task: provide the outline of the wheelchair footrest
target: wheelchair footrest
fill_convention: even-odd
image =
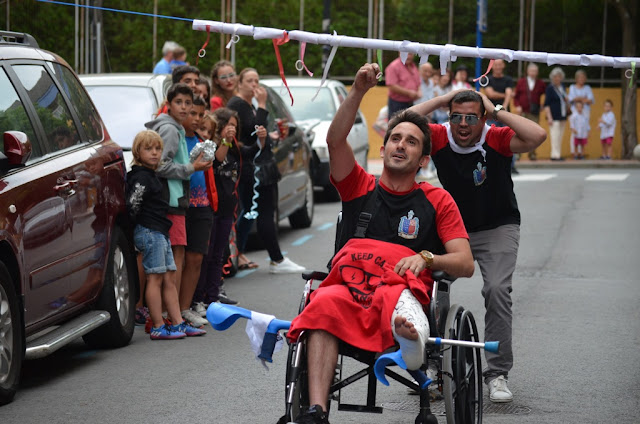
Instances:
[[[344,404],[340,403],[337,409],[343,411],[358,412],[379,413],[379,414],[383,413],[383,408],[375,406],[358,405],[350,404]]]

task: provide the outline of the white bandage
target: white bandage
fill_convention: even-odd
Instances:
[[[425,342],[429,336],[429,323],[420,303],[411,292],[409,289],[404,289],[399,298],[391,318],[391,326],[394,337],[399,344],[402,352],[402,357],[406,364],[409,370],[414,370],[419,369],[424,362]],[[400,337],[396,334],[394,322],[396,316],[401,316],[413,324],[418,333],[418,337],[415,341]]]

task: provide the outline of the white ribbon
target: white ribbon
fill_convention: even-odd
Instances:
[[[329,69],[334,58],[337,50],[338,49],[339,41],[338,44],[333,46],[324,68],[323,75],[319,86],[316,92],[312,98],[311,99],[312,103],[315,100],[324,84],[326,81],[328,75]],[[335,37],[338,33],[334,31],[334,35]]]
[[[259,313],[260,312],[251,311],[251,319],[247,320],[246,330],[252,349],[256,356],[257,361],[258,359],[268,371],[268,367],[265,360],[258,358],[261,352],[264,339],[268,325],[276,316]],[[283,346],[283,340],[281,339],[276,342],[274,353],[280,351]]]

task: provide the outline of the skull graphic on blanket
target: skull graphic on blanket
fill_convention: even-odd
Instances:
[[[342,265],[339,268],[343,283],[343,284],[347,286],[355,302],[361,305],[364,309],[368,309],[372,303],[372,297],[376,289],[380,286],[385,284],[382,280],[382,276],[373,274],[353,265]]]

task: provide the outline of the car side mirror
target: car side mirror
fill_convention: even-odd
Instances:
[[[32,145],[25,133],[18,131],[7,131],[3,133],[4,147],[4,155],[6,156],[9,166],[15,167],[24,165],[30,157],[32,152]]]

